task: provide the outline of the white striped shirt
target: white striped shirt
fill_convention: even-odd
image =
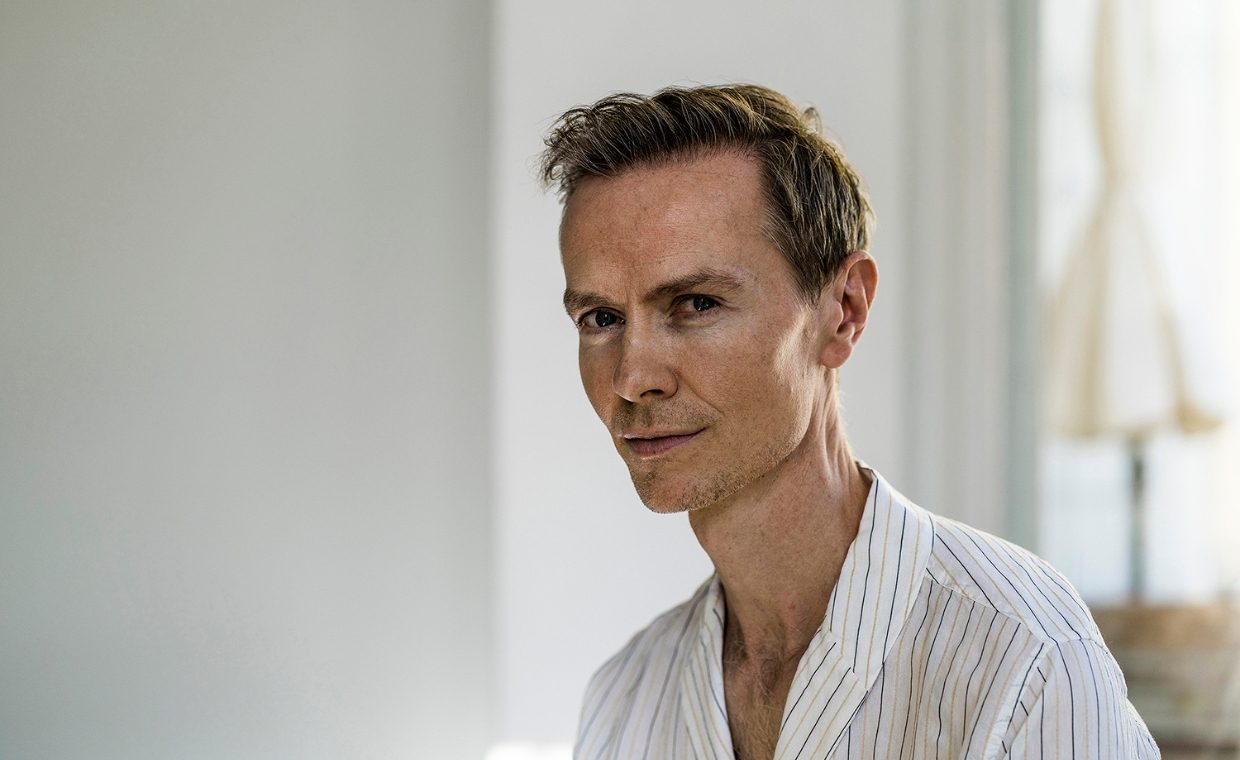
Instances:
[[[785,704],[775,760],[938,758],[1043,758],[1124,760],[1158,758],[1159,751],[1127,698],[1124,680],[1083,602],[1065,578],[1041,559],[1005,541],[918,508],[871,470],[874,478],[857,537],[849,549],[823,621],[801,659]],[[574,755],[576,759],[734,758],[726,711],[721,658],[725,602],[718,577],[713,575],[688,601],[656,618],[593,676],[585,697]]]

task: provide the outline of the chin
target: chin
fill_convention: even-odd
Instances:
[[[687,495],[683,484],[674,484],[673,479],[648,472],[639,472],[630,468],[631,480],[640,499],[649,510],[656,513],[667,514],[685,511],[689,508]]]
[[[635,477],[633,481],[636,492],[643,503],[650,511],[661,514],[669,514],[687,510],[683,499],[683,495],[649,482],[641,482]]]
[[[637,473],[631,473],[633,482],[639,497],[650,511],[661,514],[668,514],[693,511],[714,505],[723,498],[736,490],[733,484],[711,480],[692,479],[688,480],[648,475],[644,476]]]
[[[644,504],[650,511],[659,514],[673,514],[681,512],[689,511],[690,507],[681,502],[674,500],[663,500],[638,494]]]

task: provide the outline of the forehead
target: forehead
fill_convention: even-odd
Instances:
[[[779,255],[764,234],[765,202],[760,164],[752,157],[729,150],[651,167],[634,168],[614,177],[584,179],[567,202],[560,232],[561,254],[569,286],[604,287],[621,275],[628,280],[675,276],[690,268],[708,266],[720,269],[741,269],[754,274],[779,262]]]

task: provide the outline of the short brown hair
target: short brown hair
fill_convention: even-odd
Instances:
[[[768,210],[767,234],[787,260],[804,296],[813,304],[850,252],[868,249],[872,211],[859,176],[845,158],[840,148],[822,135],[818,114],[813,108],[801,110],[782,94],[758,85],[668,87],[649,97],[625,92],[609,96],[589,106],[574,108],[559,118],[548,135],[540,172],[546,186],[556,186],[566,202],[582,178],[615,176],[634,167],[655,165],[718,150],[737,149],[754,156],[762,166]]]

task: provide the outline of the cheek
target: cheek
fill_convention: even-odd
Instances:
[[[753,331],[732,345],[724,365],[735,369],[735,374],[747,378],[746,386],[764,386],[770,390],[790,391],[799,386],[804,380],[806,372],[804,346],[798,331],[772,328]]]
[[[729,396],[748,411],[755,428],[765,430],[788,427],[798,427],[807,420],[812,403],[814,375],[803,336],[796,330],[766,330],[757,332],[735,346],[726,361],[719,365],[724,371],[719,379],[720,387],[727,387]]]
[[[612,373],[605,359],[599,352],[581,347],[579,351],[579,372],[584,390],[591,405],[605,424],[608,420],[604,413],[606,403],[611,396],[611,381]]]

